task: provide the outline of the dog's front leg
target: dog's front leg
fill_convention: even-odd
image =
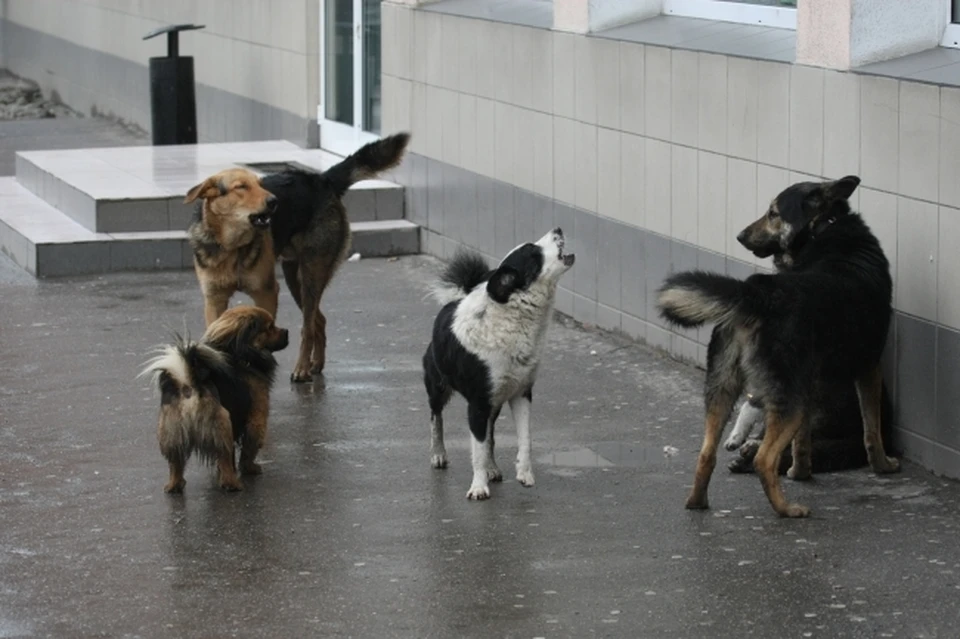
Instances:
[[[259,475],[262,471],[260,464],[256,463],[256,457],[266,438],[269,407],[269,388],[265,392],[252,394],[253,403],[247,425],[241,441],[240,472],[244,475]]]
[[[471,434],[471,453],[473,472],[473,478],[471,486],[466,495],[468,499],[483,500],[490,498],[489,482],[490,478],[488,471],[492,462],[491,454],[492,448],[489,442],[492,425],[492,412],[490,406],[478,406],[471,403],[468,407],[468,418]]]
[[[510,408],[517,428],[518,446],[518,452],[516,464],[517,481],[524,486],[533,486],[535,482],[531,459],[530,415],[532,396],[532,388],[525,391],[524,395],[510,399]]]
[[[230,295],[217,292],[205,293],[205,299],[204,312],[205,322],[207,327],[224,313],[228,306]]]
[[[762,410],[752,405],[749,401],[745,401],[740,410],[733,430],[727,439],[724,444],[724,448],[729,451],[735,451],[740,448],[749,437],[755,424],[762,417]]]
[[[276,321],[278,307],[279,285],[274,275],[272,273],[265,285],[261,288],[257,290],[251,290],[249,294],[253,300],[256,306],[265,310],[270,313],[272,318]]]
[[[233,433],[229,412],[221,406],[216,419],[216,427],[217,431],[214,435],[216,448],[216,457],[219,476],[219,484],[222,489],[229,492],[239,491],[244,488],[236,472],[235,463]]]

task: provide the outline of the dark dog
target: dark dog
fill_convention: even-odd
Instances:
[[[238,290],[248,293],[257,305],[276,316],[279,288],[275,275],[275,259],[281,257],[283,274],[292,295],[302,312],[303,323],[299,354],[290,380],[297,382],[309,381],[324,369],[326,348],[326,318],[320,310],[321,297],[350,248],[350,225],[342,199],[348,188],[358,181],[372,178],[400,163],[409,139],[409,134],[402,133],[368,144],[323,173],[292,170],[266,176],[259,180],[252,173],[234,169],[212,176],[189,191],[185,201],[203,200],[189,234],[196,270],[205,298],[205,316],[208,324],[225,310],[231,296]]]
[[[217,463],[220,487],[230,492],[243,489],[235,468],[235,446],[240,445],[240,471],[247,475],[257,475],[262,471],[255,459],[266,438],[270,391],[277,363],[272,353],[288,346],[288,331],[275,327],[272,316],[256,306],[238,306],[225,312],[209,326],[199,343],[179,338],[147,364],[142,374],[153,374],[161,394],[158,430],[159,449],[168,462],[170,474],[164,492],[181,493],[186,482],[183,476],[186,463],[194,452],[206,463]]]
[[[431,465],[436,468],[446,468],[447,458],[443,438],[443,410],[455,390],[468,401],[468,420],[472,438],[473,481],[467,494],[468,499],[484,500],[490,497],[489,481],[502,481],[502,474],[494,459],[494,426],[504,404],[509,403],[518,433],[517,481],[524,486],[533,486],[534,478],[530,457],[529,415],[533,387],[552,312],[558,280],[574,263],[576,256],[563,254],[564,236],[558,227],[535,243],[522,244],[506,256],[497,268],[491,270],[480,255],[465,252],[456,255],[443,274],[435,296],[445,304],[434,322],[432,340],[423,357],[424,379],[431,411]]]
[[[715,464],[720,437],[734,405],[744,391],[752,393],[765,412],[766,432],[753,462],[772,508],[783,517],[805,517],[810,513],[807,507],[786,502],[778,478],[779,459],[787,444],[794,440],[793,466],[789,474],[797,478],[809,476],[811,405],[827,386],[855,385],[863,418],[863,440],[870,465],[877,473],[897,472],[900,463],[885,455],[880,429],[882,385],[880,358],[886,342],[891,314],[892,281],[887,260],[877,240],[860,216],[851,212],[848,199],[860,183],[859,177],[849,176],[828,183],[801,182],[788,187],[776,197],[765,215],[738,234],[738,241],[760,258],[789,252],[793,262],[789,269],[773,274],[756,274],[743,281],[721,275],[695,271],[671,275],[659,291],[660,313],[671,323],[689,328],[715,321],[708,351],[705,435],[698,461],[694,485],[686,504],[688,508],[708,508],[707,489]]]

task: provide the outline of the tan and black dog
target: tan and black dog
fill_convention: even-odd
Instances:
[[[689,328],[715,322],[709,345],[705,389],[705,433],[692,490],[685,505],[692,509],[708,508],[707,492],[722,431],[740,394],[750,392],[765,414],[766,429],[753,463],[772,508],[784,517],[805,517],[810,513],[808,507],[787,501],[779,484],[778,467],[784,448],[794,441],[792,477],[810,475],[810,414],[823,386],[855,387],[862,416],[864,448],[871,467],[878,474],[898,471],[899,461],[886,456],[880,428],[882,391],[881,356],[885,345],[892,311],[892,283],[888,261],[877,239],[858,214],[852,213],[848,200],[861,181],[853,175],[832,182],[799,182],[782,191],[773,201],[765,215],[738,234],[738,241],[760,258],[789,254],[793,262],[775,274],[755,274],[745,280],[700,271],[682,272],[669,276],[660,290],[658,304],[662,315],[671,323]]]
[[[276,366],[273,353],[288,345],[288,331],[276,327],[269,313],[254,306],[237,306],[225,312],[209,326],[199,343],[178,337],[174,344],[164,347],[158,356],[148,363],[142,374],[153,375],[161,393],[158,432],[160,451],[169,463],[169,480],[164,489],[167,493],[180,493],[185,485],[184,470],[187,460],[195,453],[205,462],[217,464],[220,488],[230,491],[242,490],[242,485],[236,471],[235,446],[240,445],[240,472],[246,475],[258,475],[261,470],[255,459],[265,440],[269,410],[269,396]]]
[[[342,199],[349,187],[360,180],[370,179],[400,163],[409,140],[409,133],[400,133],[366,145],[323,173],[291,169],[257,179],[255,174],[235,168],[212,176],[188,192],[185,203],[201,200],[195,220],[188,233],[194,256],[195,267],[205,298],[205,316],[208,323],[223,312],[233,294],[238,290],[249,294],[257,305],[276,315],[279,288],[275,275],[275,259],[281,257],[283,274],[293,298],[301,309],[303,321],[299,355],[290,379],[296,382],[309,381],[324,369],[326,350],[326,319],[320,309],[321,297],[350,249],[350,225]]]

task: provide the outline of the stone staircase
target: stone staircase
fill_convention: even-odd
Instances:
[[[187,190],[215,172],[239,164],[262,174],[291,164],[323,171],[341,159],[323,151],[302,149],[286,141],[158,147],[126,147],[56,151],[18,152],[15,177],[0,178],[0,249],[31,274],[42,277],[97,274],[118,271],[192,268],[192,257],[184,233],[193,215],[193,207],[182,203]],[[353,233],[353,251],[367,258],[419,253],[419,227],[404,218],[404,187],[381,179],[355,184],[345,199]]]

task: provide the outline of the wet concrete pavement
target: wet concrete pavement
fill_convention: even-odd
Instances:
[[[193,273],[125,274],[37,283],[0,257],[0,637],[957,637],[960,623],[960,484],[935,477],[910,464],[896,477],[878,478],[864,470],[820,476],[812,484],[785,483],[788,495],[813,507],[813,519],[789,522],[775,518],[755,476],[731,476],[720,464],[711,489],[712,511],[691,513],[683,508],[701,436],[701,372],[614,337],[555,323],[534,399],[532,423],[536,486],[527,490],[512,479],[516,440],[508,410],[497,429],[498,459],[506,477],[486,503],[465,500],[471,471],[464,402],[456,398],[446,413],[450,469],[440,472],[429,467],[429,419],[418,365],[437,306],[422,297],[429,258],[347,263],[325,299],[330,343],[325,382],[299,387],[285,381],[295,359],[295,347],[282,352],[262,475],[237,494],[221,494],[208,471],[191,463],[184,496],[163,495],[166,467],[154,440],[158,399],[147,383],[134,377],[149,348],[185,325],[197,336],[202,330],[202,304]],[[284,291],[279,324],[298,329],[294,303]],[[664,457],[663,446],[679,448],[675,457]]]

